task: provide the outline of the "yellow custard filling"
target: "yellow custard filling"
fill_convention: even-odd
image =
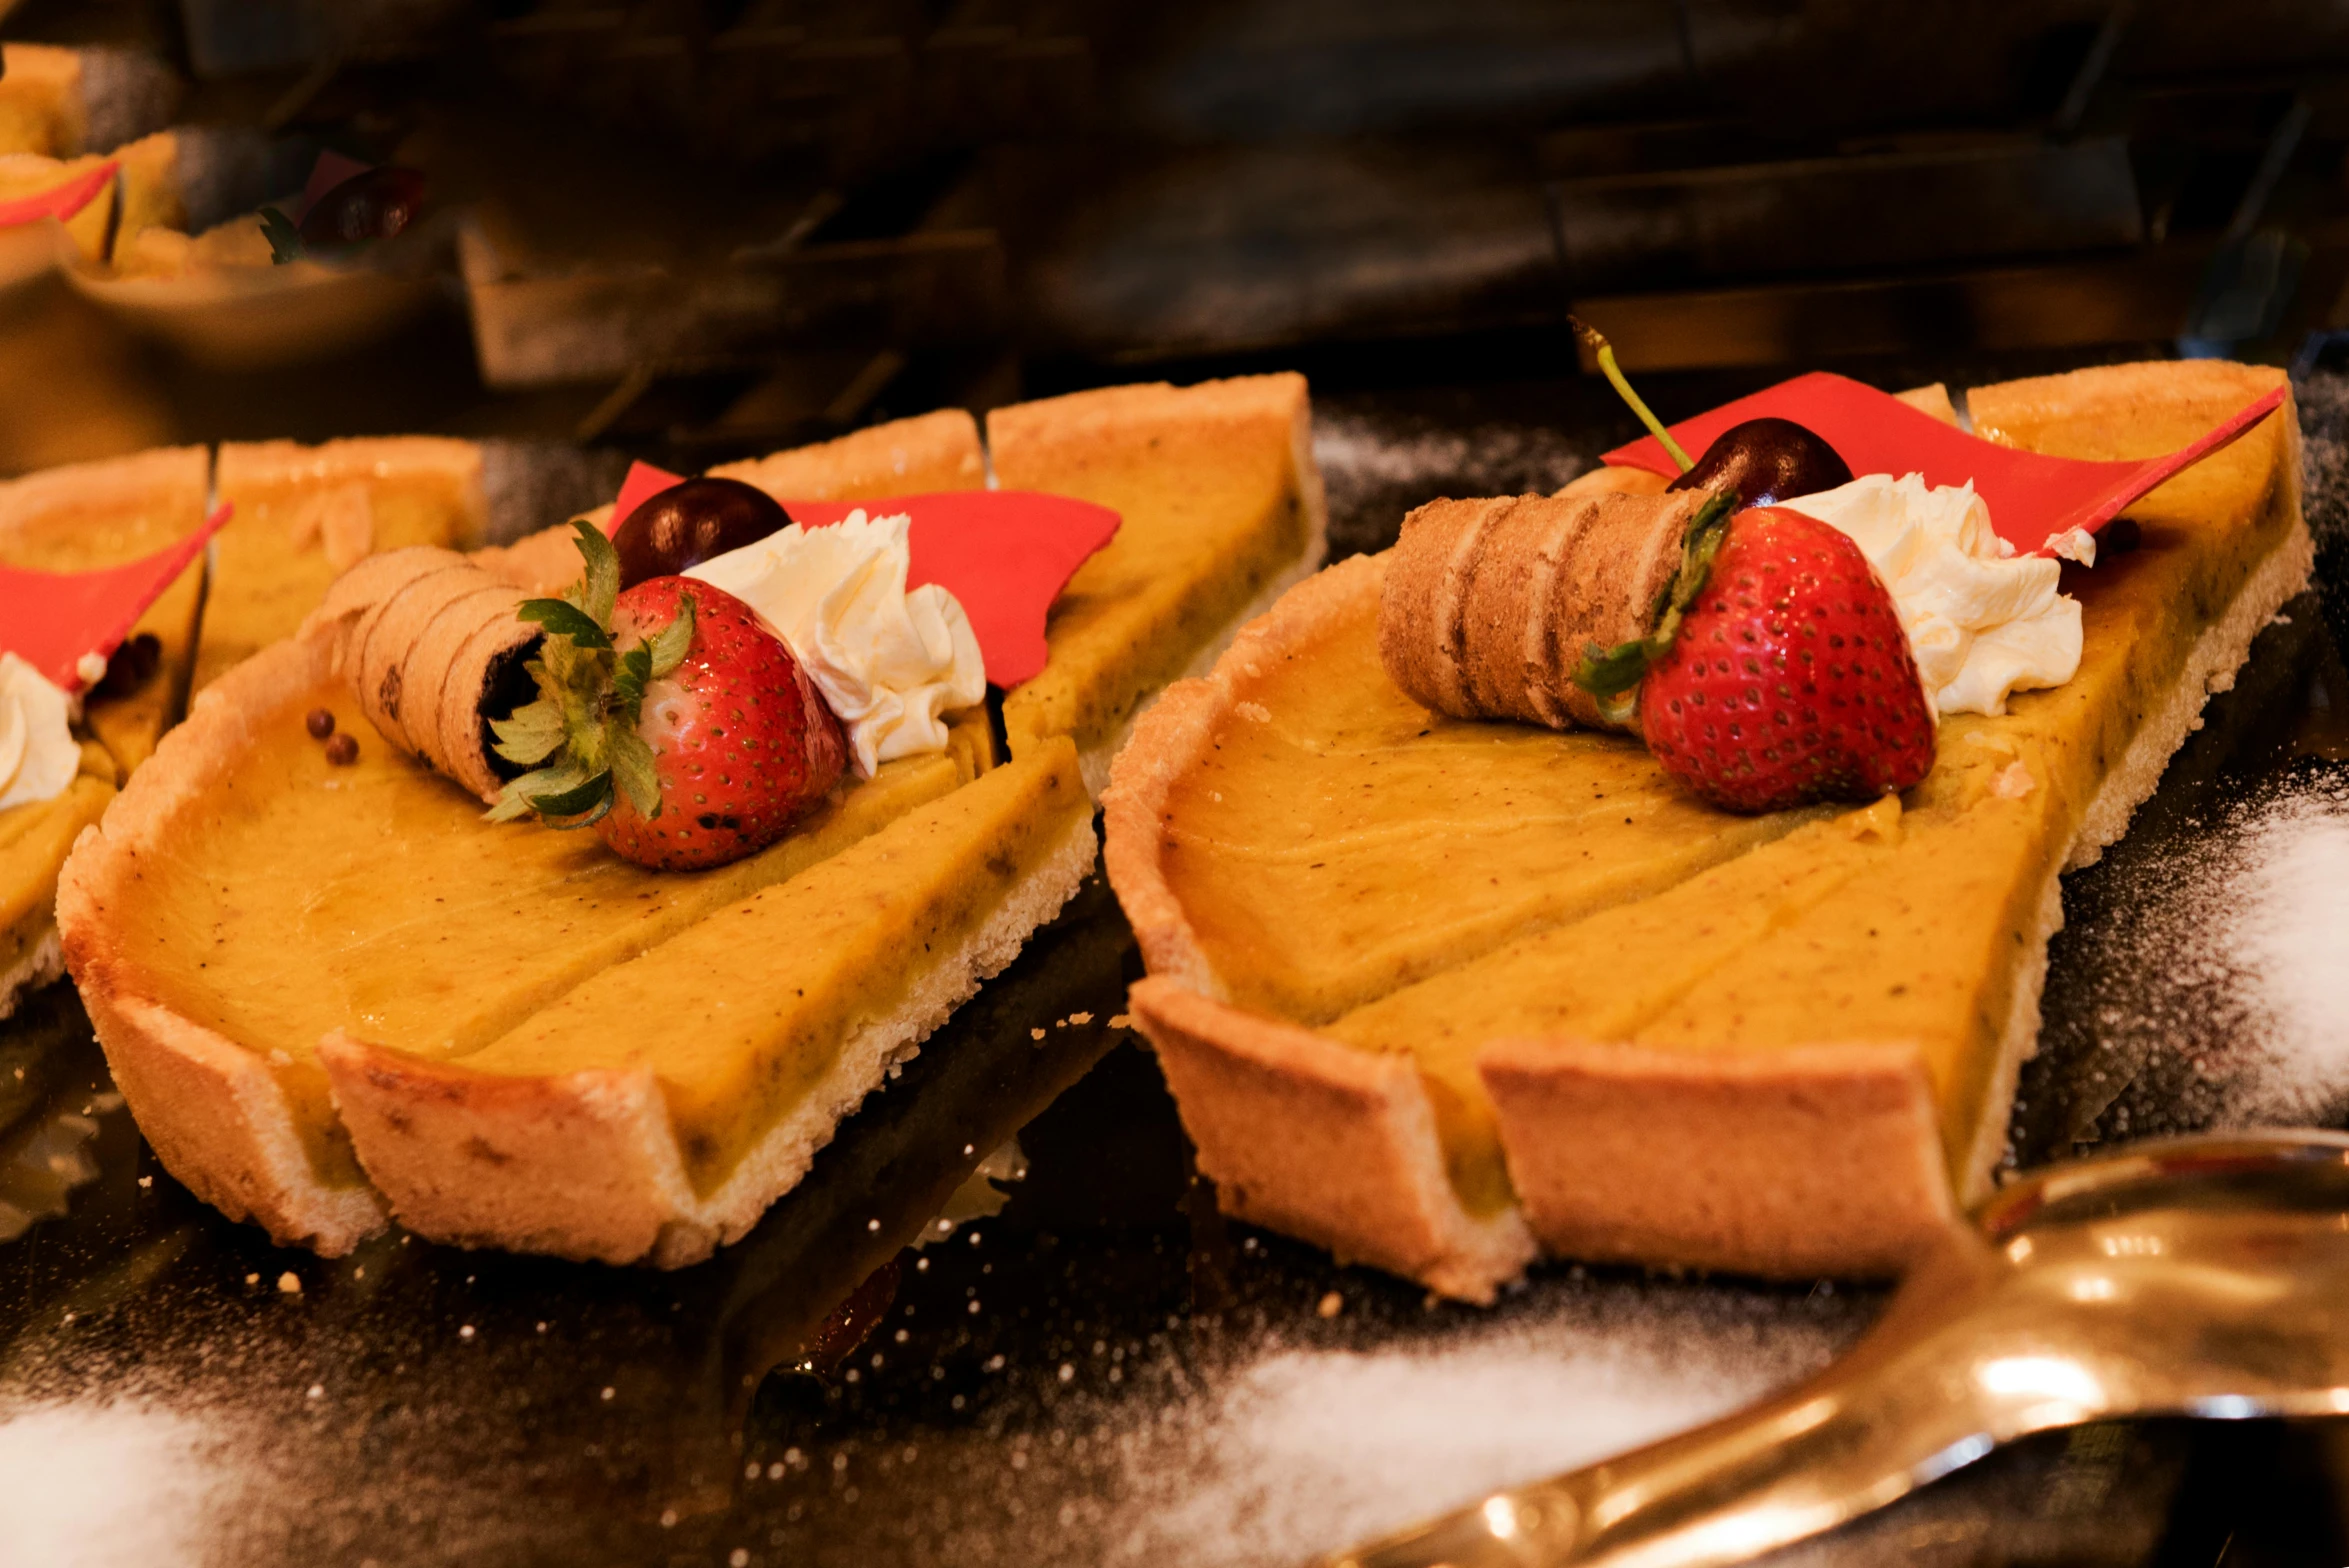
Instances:
[[[763,887],[788,879],[965,782],[970,750],[887,763],[872,780],[850,786],[773,847],[732,865],[701,873],[650,872],[618,859],[590,833],[482,823],[479,802],[381,742],[340,685],[325,685],[255,720],[252,742],[218,786],[206,791],[175,824],[168,852],[142,855],[143,897],[117,907],[124,953],[156,1001],[269,1057],[282,1084],[321,1129],[333,1122],[314,1048],[333,1029],[428,1058],[476,1051],[595,974],[633,958]],[[361,744],[357,763],[335,767],[302,724],[310,707],[326,707]]]
[[[522,1076],[650,1066],[660,1079],[689,1172],[704,1192],[717,1185],[778,1118],[817,1084],[856,1030],[893,1012],[923,975],[988,921],[1010,892],[1091,821],[1091,808],[1070,743],[1064,738],[913,811],[794,878],[766,887],[630,962],[607,969],[463,1061],[473,1069]]]
[[[1309,529],[1293,445],[1305,393],[1301,377],[1270,377],[1192,389],[1123,388],[997,410],[989,419],[989,437],[999,484],[1072,496],[1117,510],[1122,522],[1110,545],[1082,565],[1049,613],[1047,667],[1005,697],[1003,718],[1014,757],[1053,735],[1070,735],[1084,751],[1112,741],[1146,695],[1182,673],[1214,636],[1308,547]]]
[[[1173,790],[1160,840],[1167,874],[1233,1000],[1303,1022],[1319,1022],[1532,931],[1651,894],[1800,825],[1806,813],[1747,819],[1710,810],[1671,780],[1637,742],[1611,735],[1449,720],[1418,706],[1388,680],[1377,656],[1377,602],[1368,596],[1320,642],[1245,681],[1212,749]]]
[[[235,510],[214,544],[215,560],[195,666],[194,685],[198,690],[265,646],[293,634],[336,577],[366,554],[417,545],[463,548],[478,542],[485,524],[478,450],[473,443],[430,436],[340,442],[312,448],[284,442],[223,446],[219,459],[218,492]]]
[[[85,744],[81,772],[59,796],[0,809],[0,977],[5,977],[28,961],[54,930],[58,872],[83,828],[97,822],[115,794],[112,759],[95,744]]]

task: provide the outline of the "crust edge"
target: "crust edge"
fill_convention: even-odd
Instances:
[[[1096,846],[1089,811],[1076,817],[1058,845],[1011,891],[980,930],[928,966],[900,1005],[844,1042],[829,1072],[758,1141],[715,1192],[700,1196],[689,1179],[664,1096],[651,1069],[585,1071],[550,1077],[513,1077],[420,1058],[338,1034],[320,1048],[337,1101],[362,1162],[403,1224],[427,1238],[467,1246],[493,1246],[617,1264],[690,1265],[746,1234],[773,1203],[797,1185],[842,1122],[987,978],[999,972],[1074,893],[1093,864]]]
[[[1536,1256],[1535,1240],[1516,1206],[1484,1218],[1467,1213],[1452,1188],[1431,1102],[1414,1064],[1404,1056],[1360,1051],[1305,1028],[1254,1015],[1154,974],[1133,986],[1129,999],[1136,1023],[1154,1046],[1197,1152],[1198,1168],[1215,1182],[1220,1206],[1229,1216],[1309,1239],[1332,1250],[1341,1262],[1360,1261],[1413,1278],[1448,1296],[1486,1304]]]
[[[295,639],[274,645],[198,694],[188,719],[164,736],[154,757],[130,778],[99,823],[83,830],[60,875],[58,916],[66,964],[79,987],[112,1072],[142,1131],[172,1176],[232,1217],[257,1221],[281,1244],[300,1243],[328,1256],[340,1256],[383,1227],[387,1212],[373,1191],[322,1182],[303,1147],[292,1106],[262,1059],[150,996],[106,917],[106,905],[139,877],[139,856],[164,842],[177,813],[234,759],[248,741],[251,715],[272,712],[331,668],[331,648],[326,641]]]

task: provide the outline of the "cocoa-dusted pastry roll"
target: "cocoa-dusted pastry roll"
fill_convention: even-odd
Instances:
[[[511,703],[517,669],[541,637],[540,627],[516,617],[525,595],[454,551],[416,546],[371,557],[337,580],[305,629],[331,623],[339,640],[338,667],[364,712],[388,743],[434,768],[493,804],[505,782],[491,754],[487,719]]]
[[[1690,490],[1659,495],[1595,494],[1435,501],[1409,514],[1386,570],[1380,612],[1380,655],[1389,677],[1416,701],[1457,718],[1510,718],[1554,727],[1636,729],[1636,719],[1608,721],[1594,696],[1575,685],[1571,676],[1591,643],[1603,648],[1648,635],[1682,558],[1683,538],[1708,495]]]

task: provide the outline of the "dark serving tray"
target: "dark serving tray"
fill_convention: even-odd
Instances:
[[[1543,1265],[1491,1310],[1435,1302],[1415,1287],[1222,1219],[1198,1178],[1153,1060],[1119,1015],[1137,955],[1100,879],[860,1112],[752,1236],[708,1263],[672,1275],[467,1252],[390,1234],[334,1262],[279,1248],[197,1202],[162,1171],[121,1106],[70,987],[53,987],[0,1029],[0,1202],[0,1363],[0,1564],[510,1564],[1281,1563],[1723,1412],[1822,1363],[1870,1322],[1881,1292]],[[2260,1120],[2339,1123],[2348,1098],[2348,929],[2322,926],[2349,886],[2349,684],[2338,649],[2349,584],[2337,545],[2181,754],[2124,842],[2066,884],[2039,1054],[2025,1070],[2010,1159],[2022,1166],[2143,1134]],[[2349,1438],[2337,1425],[2159,1423],[2101,1426],[2021,1444],[1782,1560],[1951,1563],[2340,1562]],[[1587,382],[1321,397],[1319,439],[1341,551],[1390,540],[1404,510],[1429,497],[1556,486],[1627,429]],[[2349,379],[2304,381],[2313,521],[2329,544],[2339,534]],[[1667,382],[1652,390],[1672,415],[1751,387]]]

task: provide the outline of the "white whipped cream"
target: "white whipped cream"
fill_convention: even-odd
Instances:
[[[982,653],[963,609],[944,587],[932,583],[908,592],[910,518],[902,514],[872,520],[859,508],[837,524],[809,529],[795,523],[761,541],[710,559],[685,573],[745,600],[783,637],[842,722],[857,769],[864,777],[892,758],[946,749],[949,734],[941,715],[980,702],[986,693]]]
[[[1913,473],[1896,480],[1888,474],[1865,475],[1839,488],[1791,499],[1785,506],[1835,527],[1856,541],[1892,594],[1929,697],[1938,713],[2002,714],[2007,696],[2017,690],[2059,686],[2076,674],[2083,647],[2080,603],[2056,591],[2062,564],[2045,556],[2019,557],[1994,533],[1987,507],[1970,485],[1933,487]]]
[[[72,699],[25,660],[12,652],[0,654],[0,809],[46,800],[63,792],[80,771],[80,750],[70,731]]]

